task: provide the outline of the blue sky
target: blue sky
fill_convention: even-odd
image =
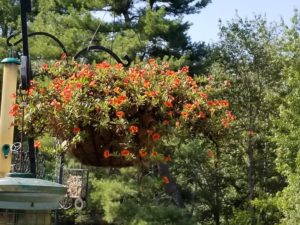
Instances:
[[[253,18],[255,14],[265,15],[268,21],[275,21],[279,22],[282,17],[288,23],[294,12],[295,7],[300,10],[300,0],[284,0],[286,1],[278,0],[213,0],[208,6],[204,8],[200,14],[187,16],[183,19],[192,23],[193,24],[188,33],[191,37],[193,41],[201,41],[210,42],[218,40],[218,22],[220,18],[224,22],[225,22],[231,19],[236,15],[236,10],[238,13],[238,15],[242,17]]]

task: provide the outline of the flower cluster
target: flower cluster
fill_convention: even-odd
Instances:
[[[52,65],[43,65],[40,75],[33,83],[25,96],[18,96],[16,105],[12,106],[12,115],[16,116],[16,124],[21,125],[22,120],[19,105],[26,103],[24,110],[25,132],[36,137],[47,133],[64,141],[75,156],[85,163],[94,165],[101,164],[102,160],[111,160],[117,157],[128,158],[132,160],[155,159],[170,161],[171,157],[165,147],[168,137],[176,131],[184,130],[190,134],[201,133],[210,133],[214,130],[227,128],[234,117],[229,109],[229,101],[221,99],[211,99],[205,87],[199,86],[195,80],[188,75],[188,67],[184,67],[180,70],[176,71],[171,70],[167,64],[159,64],[154,60],[144,64],[138,64],[127,69],[123,68],[120,64],[114,65],[104,62],[93,65],[83,65],[75,62],[69,63],[60,61]]]

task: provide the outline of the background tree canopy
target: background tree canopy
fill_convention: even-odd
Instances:
[[[37,31],[45,31],[57,36],[65,45],[71,56],[85,47],[93,45],[102,45],[114,51],[120,56],[127,55],[136,62],[145,61],[151,58],[159,58],[170,62],[172,68],[178,68],[184,65],[190,65],[190,72],[198,82],[205,85],[209,95],[220,99],[227,98],[231,103],[230,107],[236,118],[235,124],[220,138],[216,137],[206,138],[197,134],[183,143],[179,142],[175,133],[171,140],[172,146],[177,149],[175,159],[171,161],[168,168],[176,187],[171,195],[164,189],[164,185],[158,175],[161,168],[157,165],[146,170],[126,169],[97,169],[91,168],[90,197],[88,206],[84,211],[78,212],[74,210],[63,212],[61,224],[106,224],[124,225],[187,224],[244,224],[289,224],[293,225],[300,224],[299,210],[300,200],[297,195],[299,191],[299,104],[300,15],[296,10],[291,24],[269,24],[263,16],[257,16],[252,19],[246,19],[238,17],[220,25],[220,41],[211,45],[199,42],[193,42],[187,34],[190,24],[183,21],[183,16],[201,12],[211,2],[207,0],[163,0],[159,1],[151,0],[97,0],[93,1],[65,0],[33,0],[28,24],[30,32]],[[7,56],[8,49],[5,42],[7,37],[20,31],[19,1],[2,1],[0,9],[0,42],[2,59]],[[34,63],[59,59],[61,52],[59,46],[49,37],[30,37],[30,51]],[[84,58],[91,61],[110,60],[109,55],[96,53],[87,53]],[[48,179],[53,173],[54,161],[48,169]],[[48,137],[42,142],[49,146],[51,142]],[[21,45],[14,46],[14,50],[20,53]],[[74,161],[68,160],[69,167],[74,166]],[[20,35],[12,40],[20,39]]]

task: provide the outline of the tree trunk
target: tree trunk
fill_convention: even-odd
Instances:
[[[174,181],[174,180],[171,175],[168,164],[160,163],[159,168],[159,175],[164,179],[166,176],[169,182],[170,183],[165,183],[165,192],[172,197],[172,198],[176,205],[180,207],[184,207],[184,205],[180,191],[179,192],[178,186]]]
[[[217,146],[216,147],[216,153],[214,165],[215,169],[215,174],[214,187],[215,191],[214,202],[214,207],[213,211],[214,219],[216,225],[220,225],[220,215],[221,209],[220,192],[220,173],[219,168],[220,152]]]
[[[255,180],[255,168],[254,151],[253,144],[251,140],[251,137],[249,137],[247,153],[249,161],[248,172],[248,183],[249,193],[248,197],[249,205],[250,203],[249,209],[251,220],[251,225],[256,225],[255,207],[251,204],[251,202],[254,198]]]

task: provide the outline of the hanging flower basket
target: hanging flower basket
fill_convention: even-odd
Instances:
[[[168,140],[175,132],[180,133],[182,137],[199,133],[208,135],[227,126],[235,118],[228,109],[229,103],[225,100],[209,99],[209,89],[199,86],[194,79],[187,75],[189,68],[185,67],[178,71],[173,71],[165,64],[159,64],[154,60],[150,59],[148,63],[136,65],[128,69],[124,69],[121,64],[111,65],[106,62],[93,65],[82,65],[75,62],[68,63],[64,61],[60,61],[50,66],[44,64],[37,79],[33,81],[31,87],[26,94],[17,98],[17,105],[12,106],[12,114],[16,116],[16,125],[23,126],[23,129],[28,136],[38,137],[44,134],[49,134],[61,140],[67,146],[67,150],[84,164],[98,166],[127,167],[154,160],[170,160],[169,151],[167,147]],[[24,110],[24,124],[22,124],[22,115],[19,104],[26,103]]]

